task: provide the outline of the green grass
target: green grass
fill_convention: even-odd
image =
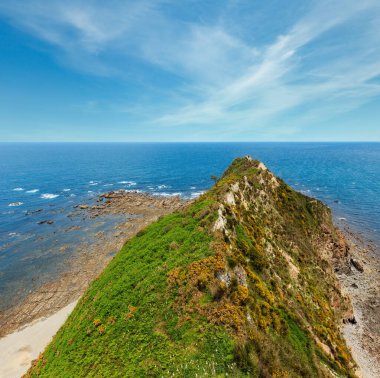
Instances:
[[[186,209],[159,219],[130,240],[113,259],[103,273],[94,281],[55,338],[29,372],[29,376],[54,377],[159,377],[163,376],[186,377],[326,377],[326,364],[340,376],[350,376],[350,357],[339,333],[338,320],[329,303],[329,291],[334,283],[331,278],[320,279],[321,264],[312,237],[318,235],[322,222],[329,221],[330,214],[322,204],[293,191],[283,183],[275,190],[260,181],[259,176],[269,183],[271,178],[268,172],[260,173],[257,162],[237,158],[214,187]],[[235,207],[225,206],[229,235],[212,231],[219,205],[231,184],[237,181],[245,183],[244,175],[251,184],[250,192],[246,195],[250,202],[248,211],[239,200]],[[305,324],[322,340],[329,339],[334,348],[335,357],[328,356],[319,348]],[[299,266],[301,273],[296,282],[291,278],[281,248],[289,254]],[[268,192],[267,203],[261,203],[258,199],[261,190]],[[219,274],[228,272],[232,279],[228,284],[219,278]],[[244,272],[246,283],[241,283],[235,273],[236,269]],[[268,244],[273,246],[269,253]]]
[[[167,292],[167,273],[177,266],[186,266],[192,261],[207,257],[213,253],[209,247],[211,236],[199,230],[199,220],[187,215],[197,213],[204,205],[198,202],[185,214],[172,214],[151,225],[137,236],[127,243],[111,262],[104,272],[91,286],[63,327],[56,336],[44,355],[45,367],[42,359],[31,375],[55,377],[72,376],[116,377],[121,376],[154,376],[175,374],[179,368],[184,376],[192,377],[196,372],[221,373],[228,371],[233,360],[233,341],[224,329],[199,319],[194,319],[182,325],[178,325],[178,316],[172,307],[175,297],[174,293]],[[94,325],[94,319],[99,319],[106,331],[102,334],[98,331],[99,327]],[[179,249],[171,249],[170,244],[175,240]],[[131,314],[131,306],[137,309]]]

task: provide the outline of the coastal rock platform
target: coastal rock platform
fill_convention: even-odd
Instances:
[[[81,217],[96,218],[101,215],[111,217],[117,214],[128,214],[128,221],[118,222],[109,235],[101,231],[97,232],[95,244],[87,245],[78,245],[73,258],[67,261],[67,269],[54,280],[46,283],[31,293],[20,303],[0,313],[0,338],[37,320],[51,315],[79,298],[94,279],[100,274],[116,252],[120,249],[125,242],[146,226],[160,217],[176,210],[183,206],[186,202],[178,196],[156,196],[143,193],[131,192],[121,190],[102,194],[98,197],[96,205],[81,204],[75,205],[69,217]],[[70,232],[79,227],[61,230],[63,232]],[[62,245],[61,249],[65,250],[68,246]]]

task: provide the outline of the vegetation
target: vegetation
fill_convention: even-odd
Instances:
[[[144,377],[148,376],[191,377],[305,377],[352,376],[353,361],[339,331],[339,318],[348,305],[337,288],[331,266],[324,253],[335,237],[329,211],[323,204],[294,191],[259,163],[248,158],[236,159],[211,190],[179,212],[163,217],[128,241],[97,280],[95,280],[52,342],[27,373],[30,377]],[[332,229],[328,237],[323,231],[324,226]]]

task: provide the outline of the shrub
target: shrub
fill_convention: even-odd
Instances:
[[[104,335],[106,330],[104,325],[100,325],[97,329],[98,329],[99,334],[103,335],[103,333]]]
[[[99,327],[102,323],[100,319],[94,319],[93,324],[95,327]]]

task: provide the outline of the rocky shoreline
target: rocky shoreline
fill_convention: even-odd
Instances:
[[[342,325],[342,331],[345,339],[359,368],[357,372],[359,377],[368,378],[380,377],[380,267],[380,257],[379,253],[374,246],[368,243],[359,235],[351,230],[346,226],[342,230],[348,245],[349,253],[346,265],[336,268],[336,274],[341,285],[343,293],[348,295],[351,300],[353,311],[353,321]]]
[[[78,246],[74,257],[67,261],[67,270],[56,279],[45,284],[31,293],[20,303],[0,313],[0,337],[3,337],[30,324],[41,318],[48,317],[79,298],[94,279],[100,274],[111,259],[114,253],[119,250],[126,241],[149,224],[162,216],[178,209],[186,203],[178,196],[172,197],[154,196],[143,193],[122,191],[122,190],[102,194],[98,197],[95,205],[83,204],[76,204],[68,217],[83,217],[96,218],[101,215],[110,216],[118,214],[128,215],[127,221],[119,222],[113,229],[111,233],[107,233],[100,231],[96,234],[96,243],[90,246],[86,245]],[[61,231],[66,233],[74,230],[70,228]],[[60,248],[64,249],[68,246],[64,245]]]

